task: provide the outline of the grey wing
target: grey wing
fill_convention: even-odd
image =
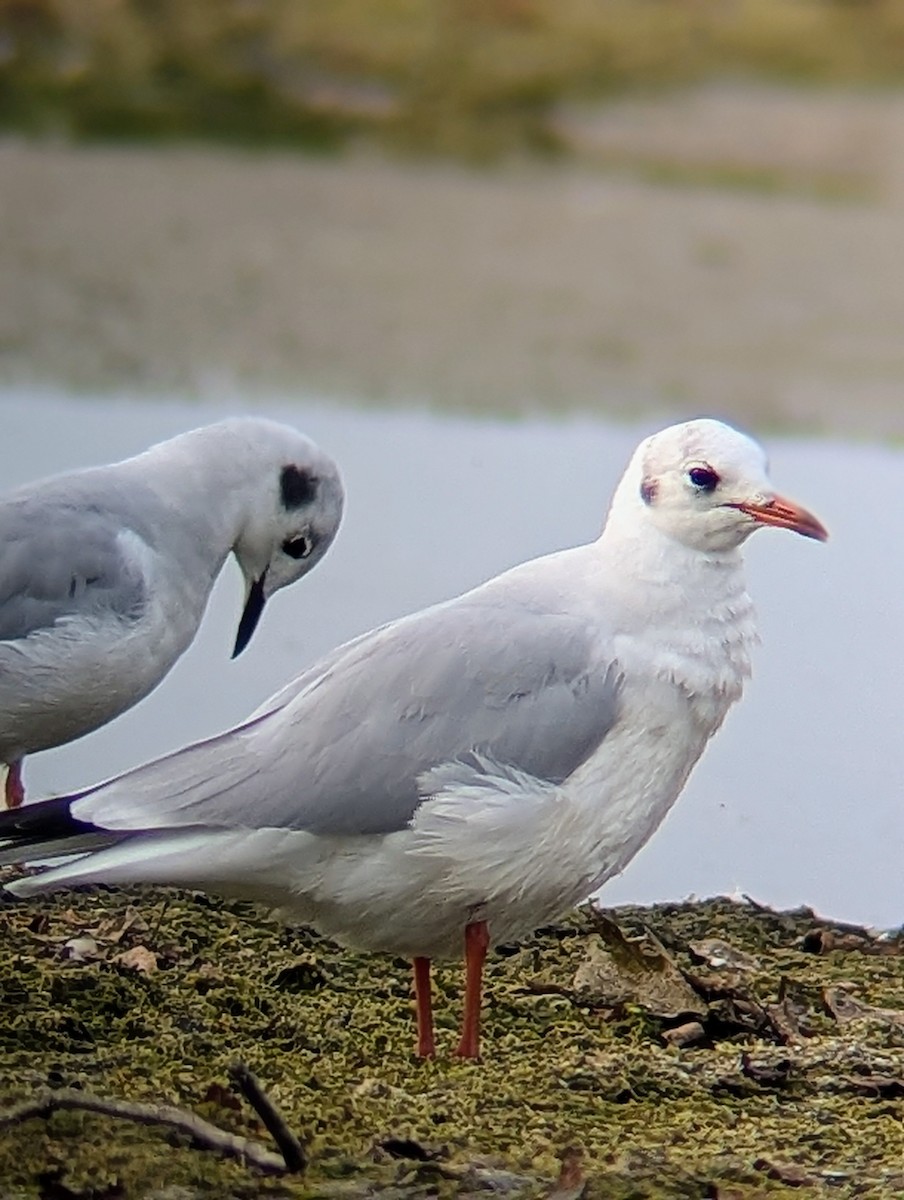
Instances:
[[[328,835],[376,834],[404,828],[429,791],[428,775],[450,762],[478,766],[486,761],[556,783],[567,777],[595,750],[618,717],[619,668],[599,645],[600,638],[584,621],[568,615],[486,604],[464,598],[399,621],[355,642],[306,673],[307,687],[282,709],[268,709],[241,728],[190,748],[105,785],[79,802],[77,817],[111,828],[127,829],[192,825],[222,827],[284,827]]]
[[[43,501],[37,496],[4,501],[0,508],[0,640],[14,640],[51,626],[65,616],[112,610],[125,618],[139,613],[145,599],[145,582],[141,570],[125,555],[120,538],[121,528],[104,510]]]
[[[290,681],[259,705],[244,725],[254,722],[261,718],[286,707],[314,683],[323,678],[340,660],[345,658],[362,642],[373,638],[382,633],[386,626],[382,626],[346,643],[329,652],[301,674]]]

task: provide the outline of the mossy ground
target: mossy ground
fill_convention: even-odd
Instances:
[[[460,1009],[461,971],[453,963],[436,968],[439,1057],[434,1063],[415,1059],[409,969],[403,961],[353,955],[305,930],[287,930],[250,906],[184,893],[95,892],[5,905],[0,913],[4,951],[0,969],[0,1105],[11,1106],[47,1087],[76,1086],[99,1095],[184,1106],[224,1128],[268,1142],[260,1123],[228,1088],[227,1066],[237,1058],[248,1062],[306,1142],[311,1162],[305,1177],[264,1179],[168,1133],[86,1113],[68,1112],[7,1127],[0,1136],[0,1198],[56,1198],[355,1195],[388,1188],[390,1195],[460,1194],[490,1187],[519,1195],[547,1194],[566,1146],[581,1148],[589,1197],[741,1197],[784,1192],[795,1175],[836,1197],[904,1195],[904,1024],[888,1014],[839,1024],[824,1005],[824,989],[834,985],[879,1009],[904,1011],[904,956],[853,951],[806,953],[800,939],[815,923],[809,914],[780,915],[725,901],[615,912],[629,934],[650,927],[682,967],[708,977],[714,994],[704,1043],[684,1050],[664,1044],[663,1021],[636,1004],[610,1009],[572,991],[573,974],[598,936],[585,913],[489,960],[482,1063],[463,1063],[451,1057]],[[774,1004],[781,987],[793,1001],[803,1035],[788,1046],[726,1017],[725,977],[691,962],[687,944],[714,935],[757,958],[759,968],[733,981],[752,1002]],[[147,974],[114,958],[138,944],[154,952],[160,968]],[[408,1138],[437,1159],[425,1162],[395,1157],[379,1143]],[[65,944],[88,931],[95,940],[75,944],[88,958],[66,958]]]

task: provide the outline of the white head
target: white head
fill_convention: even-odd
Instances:
[[[776,494],[769,478],[765,453],[753,439],[713,419],[699,419],[666,428],[641,442],[614,496],[610,519],[617,522],[629,513],[654,525],[661,532],[680,543],[703,552],[718,553],[736,550],[759,526],[770,525],[789,529],[808,537],[825,540],[828,535],[819,521],[808,511]]]
[[[233,423],[246,442],[247,453],[260,464],[252,500],[233,550],[246,580],[246,597],[232,657],[242,652],[253,634],[268,598],[281,588],[303,577],[321,560],[331,544],[340,525],[345,495],[336,463],[313,442],[292,428],[269,421],[245,418]]]

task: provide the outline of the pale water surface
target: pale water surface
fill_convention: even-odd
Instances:
[[[781,532],[763,531],[748,544],[749,582],[759,611],[762,642],[747,694],[713,743],[663,827],[622,876],[602,891],[606,903],[644,902],[740,891],[776,907],[806,903],[833,917],[887,926],[904,922],[904,779],[902,614],[904,582],[904,453],[883,447],[768,439],[776,486],[814,510],[832,531],[825,547]],[[321,653],[373,625],[457,593],[518,561],[596,536],[612,489],[638,439],[652,426],[617,427],[587,420],[503,424],[410,413],[377,413],[313,404],[270,404],[255,409],[300,426],[340,461],[349,493],[346,519],[333,550],[307,581],[275,597],[248,651],[233,663],[229,657],[241,602],[241,577],[234,563],[223,573],[198,639],[155,694],[107,727],[77,743],[29,759],[26,778],[31,795],[72,790],[234,723]],[[104,402],[10,390],[0,393],[5,488],[68,468],[114,460],[187,428],[242,410],[241,401],[221,406],[110,399]]]

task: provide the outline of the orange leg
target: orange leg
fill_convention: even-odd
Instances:
[[[466,978],[464,1012],[461,1038],[457,1052],[459,1057],[477,1059],[479,1055],[479,1037],[481,1005],[482,972],[489,943],[489,933],[486,921],[477,921],[467,925],[465,929],[465,948]]]
[[[14,809],[22,806],[25,796],[25,790],[21,775],[22,767],[21,760],[17,760],[7,765],[7,773],[5,783],[5,801],[8,809]]]
[[[422,1058],[431,1058],[435,1056],[435,1049],[430,975],[431,963],[429,958],[416,956],[413,960],[418,1040],[417,1054]]]

